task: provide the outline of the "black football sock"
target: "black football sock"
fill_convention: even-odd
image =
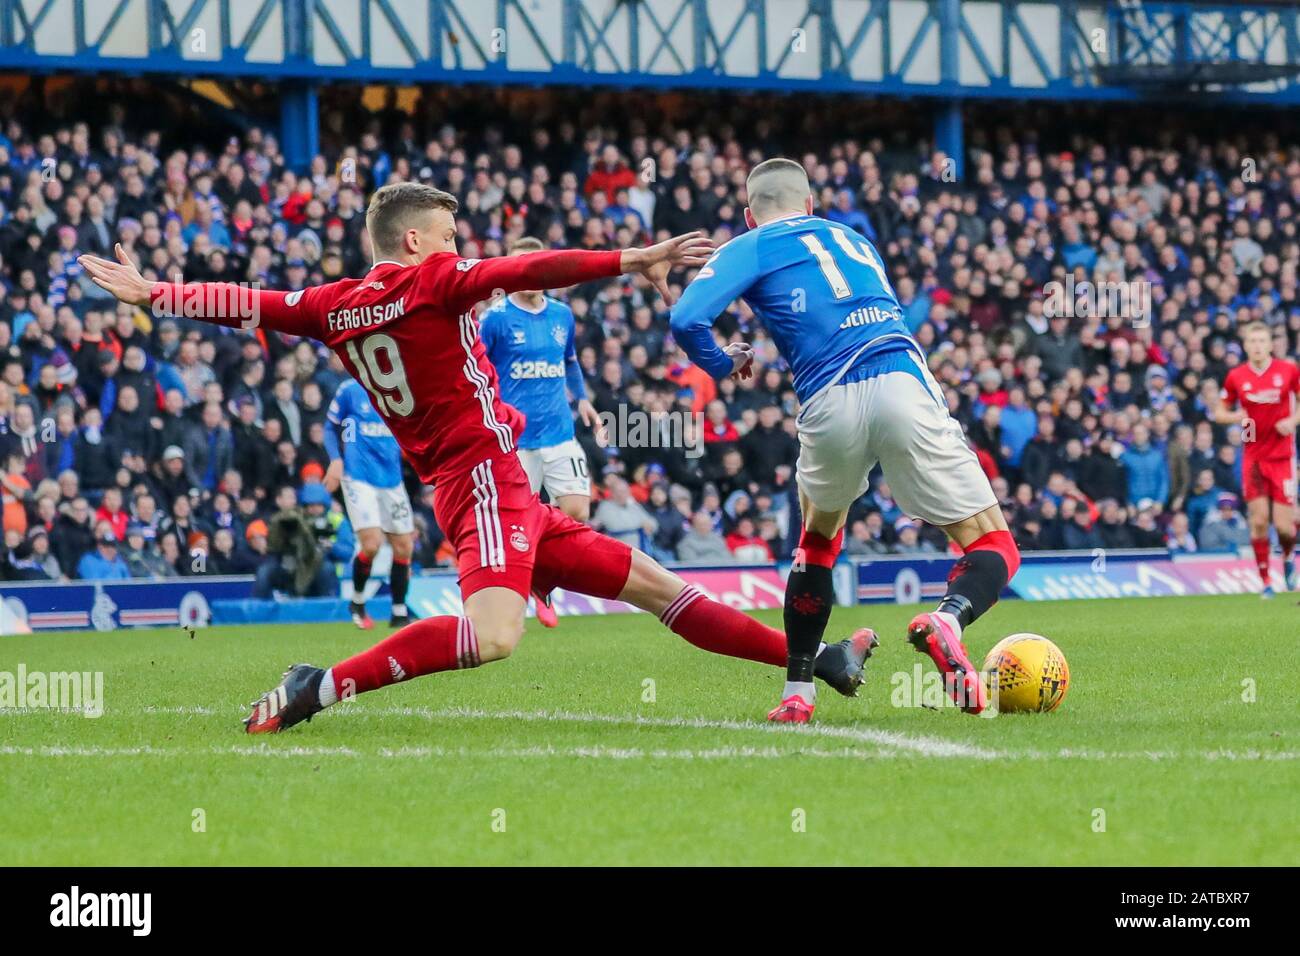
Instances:
[[[814,663],[830,616],[834,598],[831,568],[808,564],[801,570],[792,570],[787,581],[784,605],[784,624],[787,641],[787,678],[789,682],[808,683],[813,681]]]
[[[832,540],[804,528],[786,586],[784,605],[784,622],[787,640],[787,683],[812,683],[815,662],[834,602],[832,568],[842,546],[843,532],[838,532]]]
[[[410,565],[409,560],[394,559],[390,573],[390,589],[394,614],[400,616],[406,614],[406,599],[410,577]]]
[[[1019,566],[1019,553],[1009,532],[995,531],[981,537],[971,544],[950,572],[947,591],[936,610],[952,614],[963,629],[991,608]]]
[[[352,604],[359,605],[364,605],[364,590],[371,574],[372,560],[360,551],[355,557],[352,570],[353,595]]]

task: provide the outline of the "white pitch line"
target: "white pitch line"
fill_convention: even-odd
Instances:
[[[354,713],[379,716],[407,716],[431,720],[454,719],[512,720],[596,724],[659,728],[684,728],[750,732],[781,735],[795,738],[804,737],[843,739],[913,752],[926,756],[995,759],[1004,755],[988,749],[938,738],[873,729],[818,724],[788,727],[758,722],[679,717],[659,718],[640,715],[614,715],[541,710],[531,711],[514,710],[491,711],[469,708],[449,708],[438,710],[423,708],[378,708],[373,710],[358,708]]]
[[[997,751],[932,737],[872,729],[825,725],[786,727],[751,721],[720,720],[703,718],[660,718],[637,715],[613,715],[540,710],[532,711],[513,710],[494,711],[466,708],[435,709],[403,707],[348,708],[348,712],[357,715],[382,717],[387,716],[417,717],[426,720],[516,720],[645,727],[707,729],[849,740],[935,757],[959,757],[988,760],[1002,757]],[[215,715],[216,711],[202,707],[161,707],[147,706],[139,712],[151,715]]]
[[[373,708],[353,704],[338,711],[353,718],[413,717],[426,721],[535,721],[629,727],[686,727],[701,730],[754,732],[793,742],[802,739],[844,740],[876,745],[873,750],[845,750],[844,757],[857,752],[860,758],[894,757],[900,752],[924,757],[963,758],[967,760],[1063,760],[1096,761],[1120,760],[1291,761],[1300,756],[1294,752],[1220,749],[1180,752],[1175,750],[1090,750],[1086,749],[1030,750],[991,749],[936,737],[830,724],[808,724],[798,727],[781,727],[774,724],[698,717],[646,717],[640,714],[600,714],[561,710],[484,710],[473,708]],[[485,749],[404,748],[377,752],[380,757],[540,757],[663,758],[672,753],[707,761],[711,754],[753,760],[791,756],[825,756],[836,753],[812,748],[713,748],[709,750],[649,750],[595,746],[563,750],[547,748]],[[251,747],[220,747],[189,752],[159,748],[44,748],[43,756],[148,756],[189,753],[279,757],[363,757],[369,754],[346,747],[274,747],[266,743]],[[171,708],[149,705],[135,713],[214,716],[222,712],[205,706],[175,706]],[[31,757],[33,748],[0,748],[0,755],[21,753]],[[243,714],[244,710],[231,708],[229,714]],[[22,713],[45,713],[49,711],[29,710]]]
[[[361,750],[349,747],[279,747],[265,743],[249,746],[214,746],[207,748],[163,748],[150,746],[112,747],[54,745],[31,747],[0,745],[0,755],[50,758],[205,757],[215,756],[260,757],[281,759],[335,757],[353,758],[376,757],[394,760],[426,760],[483,758],[512,760],[565,759],[633,761],[783,760],[793,756],[863,761],[897,759],[901,752],[893,749],[862,750],[853,748],[827,749],[816,747],[783,748],[771,747],[736,747],[653,749],[586,746],[557,748],[552,746],[476,748],[426,746]],[[1013,758],[1033,760],[1079,760],[1086,761],[1195,759],[1241,761],[1288,761],[1300,758],[1296,752],[1227,751],[1223,750],[1186,754],[1149,752],[1061,751],[1054,753],[1035,751],[1013,754]]]
[[[790,756],[888,758],[904,753],[928,757],[986,760],[1076,760],[1083,761],[1138,760],[1155,762],[1182,759],[1214,761],[1287,761],[1300,758],[1296,752],[1218,749],[1194,752],[1144,750],[1131,752],[1062,748],[1056,751],[991,749],[932,737],[877,729],[819,724],[793,727],[748,721],[723,720],[698,717],[658,717],[538,710],[492,711],[472,708],[376,707],[349,705],[344,711],[355,717],[412,717],[427,721],[448,720],[532,721],[653,728],[689,728],[776,735],[792,743],[804,739],[842,740],[874,745],[874,750],[822,750],[816,747],[718,747],[705,750],[621,748],[599,745],[561,749],[550,747],[472,749],[431,747],[380,748],[376,755],[387,758],[489,757],[519,759],[539,757],[591,757],[601,759],[778,759]],[[149,756],[224,755],[285,757],[324,756],[364,757],[371,753],[346,747],[279,747],[265,742],[252,747],[232,746],[190,750],[148,747],[102,748],[89,746],[0,747],[0,756]],[[218,715],[218,709],[200,706],[159,707],[151,705],[133,711],[151,715]],[[23,714],[50,713],[44,710],[27,710]]]
[[[486,757],[499,759],[568,758],[629,760],[653,759],[662,760],[782,759],[793,754],[812,757],[863,760],[894,756],[888,752],[877,753],[851,749],[829,751],[817,748],[790,751],[777,748],[730,747],[695,750],[687,748],[646,750],[638,748],[586,747],[557,748],[550,746],[487,749],[428,747],[380,748],[374,752],[362,751],[347,747],[278,747],[263,744],[245,747],[238,746],[199,748],[60,746],[21,747],[8,745],[0,746],[0,756],[77,757],[113,758],[150,756],[161,757],[226,756],[288,758],[347,757],[351,758],[377,756],[386,759],[436,759]]]

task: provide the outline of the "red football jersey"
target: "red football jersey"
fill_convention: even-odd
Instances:
[[[1222,393],[1223,400],[1230,408],[1238,404],[1254,424],[1254,440],[1243,443],[1243,455],[1260,461],[1293,460],[1296,453],[1295,435],[1280,435],[1275,428],[1278,422],[1295,414],[1300,386],[1300,370],[1295,363],[1273,358],[1262,372],[1258,372],[1247,362],[1232,369],[1225,378]]]
[[[237,328],[262,328],[320,340],[330,347],[367,392],[422,481],[435,485],[442,478],[464,475],[484,461],[513,453],[525,416],[500,399],[496,372],[478,339],[474,305],[496,295],[535,289],[559,288],[619,274],[620,252],[552,251],[482,260],[465,259],[453,253],[435,254],[415,267],[381,261],[362,279],[348,279],[291,293],[250,290],[228,283],[156,284],[151,292],[154,308]]]

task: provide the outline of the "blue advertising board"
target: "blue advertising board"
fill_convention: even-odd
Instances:
[[[1088,552],[1024,553],[1019,571],[1002,596],[1034,600],[1055,600],[1101,598],[1179,596],[1199,594],[1229,594],[1258,592],[1262,588],[1252,560],[1233,554],[1171,554],[1164,549],[1113,551],[1098,549]],[[945,593],[948,575],[958,556],[944,555],[887,556],[857,562],[857,602],[911,604],[936,600]],[[1280,580],[1281,566],[1275,555],[1274,574]]]
[[[249,598],[254,584],[252,576],[233,576],[174,579],[101,582],[24,582],[0,585],[0,635],[37,632],[44,630],[86,630],[109,631],[119,628],[154,626],[205,627],[211,622],[212,601]]]

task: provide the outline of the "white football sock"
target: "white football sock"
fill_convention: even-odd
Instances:
[[[328,707],[338,702],[337,692],[331,668],[325,672],[319,687],[318,694],[318,700],[321,707]]]
[[[943,618],[946,623],[950,624],[959,639],[962,637],[962,628],[956,617],[952,613],[944,611],[935,611],[934,614]]]
[[[402,604],[393,604],[391,610],[392,616],[407,616],[407,610],[406,606],[403,602]]]
[[[783,692],[783,700],[797,695],[803,699],[805,703],[811,705],[815,704],[816,689],[814,683],[810,682],[796,682],[787,680]]]
[[[815,658],[821,654],[828,646],[825,642],[821,642],[817,651]]]

